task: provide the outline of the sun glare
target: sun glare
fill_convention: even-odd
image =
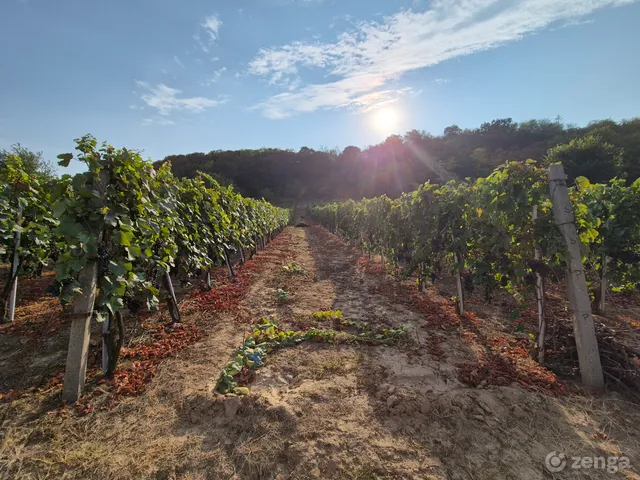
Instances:
[[[395,110],[391,108],[382,108],[373,113],[373,124],[376,129],[377,130],[384,133],[391,133],[397,124],[398,120],[397,114]]]

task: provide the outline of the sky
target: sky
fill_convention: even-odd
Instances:
[[[109,0],[1,0],[2,37],[0,44],[0,149],[18,142],[52,160],[60,153],[73,151],[73,139],[88,133],[111,144],[142,150],[144,156],[157,160],[172,154],[248,148],[343,148],[352,144],[362,148],[383,141],[388,135],[416,129],[439,135],[448,124],[470,129],[495,118],[512,117],[515,121],[561,117],[564,122],[582,125],[603,117],[618,120],[640,116],[640,98],[637,87],[640,76],[640,0]],[[80,172],[81,166],[74,162],[64,173]]]

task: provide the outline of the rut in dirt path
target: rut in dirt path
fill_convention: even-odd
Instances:
[[[348,319],[366,323],[373,327],[382,326],[389,328],[404,326],[411,341],[415,343],[413,348],[399,356],[394,349],[384,348],[374,351],[381,365],[394,375],[399,385],[406,385],[421,391],[444,391],[458,386],[454,364],[466,360],[468,356],[468,348],[450,342],[446,347],[450,362],[446,364],[434,361],[427,354],[427,341],[438,333],[433,331],[422,314],[408,308],[402,298],[395,299],[393,290],[380,292],[383,277],[364,273],[358,261],[363,255],[323,228],[316,226],[305,230],[309,251],[314,261],[316,276],[319,284],[332,291],[331,309],[340,309]]]
[[[427,390],[451,388],[454,384],[446,380],[446,375],[437,371],[438,365],[427,358],[417,360],[397,346],[339,345],[304,343],[295,347],[271,352],[265,365],[256,372],[254,381],[250,384],[251,396],[256,396],[274,409],[287,413],[288,438],[251,438],[251,450],[263,460],[271,452],[285,451],[286,455],[260,466],[261,471],[272,469],[268,475],[250,478],[375,478],[382,473],[385,478],[438,478],[439,461],[430,457],[404,433],[392,430],[378,419],[380,415],[387,416],[387,390],[384,397],[377,398],[378,386],[387,377],[393,377],[400,388],[404,385],[420,386]],[[275,314],[283,328],[307,326],[327,328],[321,321],[311,320],[311,314],[321,311],[341,310],[345,318],[375,326],[408,326],[411,338],[406,344],[414,344],[420,317],[399,304],[395,304],[383,295],[372,294],[368,291],[376,279],[368,279],[356,269],[357,254],[318,226],[307,228],[291,228],[291,253],[285,261],[294,262],[306,271],[300,275],[291,275],[281,269],[265,279],[247,299],[247,313],[252,312],[253,318]],[[291,300],[281,303],[274,301],[274,293],[279,288],[288,292]],[[252,462],[251,469],[259,467]]]

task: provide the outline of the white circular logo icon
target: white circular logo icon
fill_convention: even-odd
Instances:
[[[558,453],[554,451],[548,454],[545,459],[545,465],[548,471],[552,473],[556,473],[562,471],[566,465],[566,461],[564,453]]]

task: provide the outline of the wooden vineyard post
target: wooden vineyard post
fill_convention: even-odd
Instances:
[[[589,296],[586,283],[581,251],[581,242],[574,223],[574,218],[563,168],[561,164],[555,164],[549,168],[549,184],[554,213],[555,221],[563,236],[567,246],[570,258],[567,274],[567,289],[582,381],[588,387],[601,389],[604,385],[603,375]]]
[[[107,374],[109,363],[109,352],[107,340],[107,337],[109,333],[110,324],[111,320],[111,316],[108,314],[103,322],[101,331],[102,337],[102,369],[103,375]]]
[[[212,289],[211,274],[211,268],[208,268],[206,274],[206,286],[207,290],[211,290]]]
[[[78,401],[84,389],[90,339],[90,329],[96,297],[100,264],[98,258],[87,262],[86,266],[80,271],[77,279],[81,293],[73,302],[69,344],[67,355],[66,366],[63,387],[63,401],[70,403]],[[106,186],[109,182],[110,175],[108,169],[103,169],[100,173],[99,180],[95,186],[102,200],[105,195]],[[104,231],[100,231],[97,236],[96,242],[98,246],[102,244],[104,237]]]
[[[456,265],[456,274],[455,272],[456,279],[456,283],[458,298],[458,315],[464,315],[464,304],[463,293],[462,282],[459,264],[459,258],[458,254],[454,252],[454,261]]]
[[[538,362],[542,365],[544,362],[546,327],[546,320],[544,316],[544,291],[542,275],[536,270],[536,285],[535,283],[538,314]],[[533,205],[532,220],[534,225],[538,218],[538,205]],[[535,251],[535,260],[540,262],[542,257],[539,247],[536,244]]]
[[[98,261],[93,261],[84,268],[79,275],[78,280],[82,293],[73,303],[70,337],[63,388],[63,401],[70,403],[78,401],[84,388],[90,337],[90,326],[96,295],[98,268]]]
[[[455,250],[454,252],[455,272],[457,293],[458,295],[458,306],[457,304],[458,313],[460,316],[464,315],[464,302],[462,282],[461,273],[460,262],[460,258]],[[454,241],[454,237],[452,233],[451,236],[452,244]]]
[[[224,257],[228,273],[228,277],[231,282],[235,281],[235,275],[232,268],[228,253],[226,248],[224,248]]]
[[[166,272],[163,277],[164,284],[167,291],[169,295],[168,301],[168,305],[171,318],[173,323],[180,323],[181,321],[180,313],[177,300],[171,278],[169,272]]]
[[[598,313],[602,315],[605,313],[606,305],[606,296],[607,284],[606,280],[607,266],[609,259],[606,255],[603,255],[601,262],[600,290],[600,296],[598,304]]]
[[[17,230],[15,233],[15,240],[13,260],[9,280],[13,279],[13,283],[10,294],[9,301],[9,309],[8,322],[14,322],[18,282],[18,270],[20,258],[19,257],[19,250],[21,239],[21,231]],[[17,224],[21,226],[22,220],[22,205],[19,205],[17,215]]]

